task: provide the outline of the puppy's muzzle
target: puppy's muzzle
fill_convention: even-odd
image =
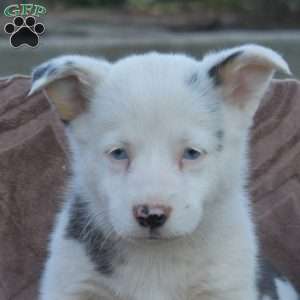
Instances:
[[[144,204],[146,205],[138,205],[133,208],[133,213],[135,218],[140,226],[149,228],[150,229],[155,229],[163,226],[166,222],[170,215],[171,211],[171,207],[169,207],[161,205],[150,205]]]

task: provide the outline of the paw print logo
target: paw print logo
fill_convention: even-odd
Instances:
[[[39,42],[39,35],[42,35],[46,29],[42,23],[36,23],[34,16],[28,16],[24,21],[24,17],[18,16],[14,18],[13,23],[7,23],[4,28],[4,29],[7,34],[11,34],[10,38],[10,42],[13,47],[18,47],[22,45],[27,45],[31,47],[36,47]]]

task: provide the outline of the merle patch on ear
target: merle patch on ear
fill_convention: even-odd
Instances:
[[[42,65],[36,68],[33,73],[32,77],[32,81],[34,82],[38,80],[40,78],[46,74],[51,66],[50,64],[44,64],[46,65]]]
[[[207,69],[208,76],[213,79],[218,90],[220,92],[225,104],[229,104],[240,112],[242,112],[252,118],[259,105],[261,99],[269,86],[271,80],[276,71],[281,71],[285,73],[290,74],[289,68],[285,60],[276,52],[268,48],[257,45],[250,44],[209,54],[205,56],[202,62]]]
[[[50,76],[54,76],[58,73],[58,69],[54,66],[50,66],[48,70],[48,74],[46,75]]]
[[[219,71],[220,70],[233,60],[238,56],[242,54],[242,52],[241,50],[234,53],[233,53],[220,62],[213,66],[209,69],[208,73],[211,78],[213,78],[215,85],[220,85],[222,82],[222,80],[220,76]]]
[[[65,64],[66,66],[70,66],[69,67],[74,65],[75,64],[71,61],[66,61]]]
[[[87,110],[88,105],[90,98],[93,93],[96,84],[100,85],[109,68],[109,63],[102,60],[80,55],[68,55],[52,59],[48,62],[42,64],[34,69],[32,76],[32,86],[29,95],[34,93],[43,89],[55,105],[60,116],[63,121],[71,121]]]

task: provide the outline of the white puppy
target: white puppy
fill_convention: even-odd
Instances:
[[[46,62],[34,70],[31,93],[44,89],[55,105],[62,119],[69,122],[68,128],[73,158],[73,173],[62,211],[58,216],[50,247],[50,254],[42,279],[40,300],[47,300],[215,300],[235,300],[278,299],[278,290],[257,289],[257,244],[249,206],[248,194],[245,188],[247,177],[247,139],[253,116],[276,70],[289,73],[288,65],[278,54],[269,49],[254,45],[248,45],[206,55],[201,61],[182,55],[152,53],[130,56],[113,64],[103,60],[82,56],[62,56]]]

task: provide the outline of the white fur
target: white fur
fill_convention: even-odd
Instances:
[[[68,74],[74,74],[81,80],[82,74],[87,74],[82,82],[92,90],[89,108],[70,123],[70,137],[74,156],[73,163],[74,175],[62,211],[58,216],[50,247],[50,255],[46,265],[41,287],[41,300],[85,300],[89,299],[108,300],[256,300],[255,278],[257,246],[247,192],[245,188],[247,176],[247,137],[252,118],[257,106],[251,103],[260,100],[267,87],[275,69],[288,70],[287,65],[279,55],[270,50],[258,46],[250,45],[208,55],[200,62],[183,55],[167,55],[155,53],[128,57],[113,64],[99,62],[95,59],[76,56],[61,57],[51,61],[61,70],[55,78],[43,77],[33,82],[32,93]],[[117,236],[125,261],[116,266],[112,275],[108,276],[95,271],[94,266],[81,244],[76,241],[65,238],[65,229],[68,223],[72,196],[79,192],[89,204],[91,217],[106,234]],[[237,99],[230,101],[231,93],[222,93],[234,80],[233,91],[237,80],[229,74],[221,86],[215,86],[212,78],[208,76],[209,69],[237,49],[243,51],[232,71],[235,76],[241,68],[246,79],[251,77],[256,64],[263,66],[259,71],[262,76],[260,82],[249,81],[242,95],[246,105],[240,105]],[[133,217],[132,206],[145,203],[172,206],[171,217],[160,230],[162,239],[158,241],[147,241],[148,230],[139,226]],[[126,145],[130,157],[129,170],[124,162],[114,161],[108,156],[107,151]],[[204,154],[196,161],[182,160],[181,156],[185,147],[194,147]],[[224,131],[223,151],[217,151],[219,141],[215,134],[219,130]],[[73,60],[76,66],[76,73],[64,65],[66,60]],[[189,83],[192,73],[198,74],[195,82]]]

